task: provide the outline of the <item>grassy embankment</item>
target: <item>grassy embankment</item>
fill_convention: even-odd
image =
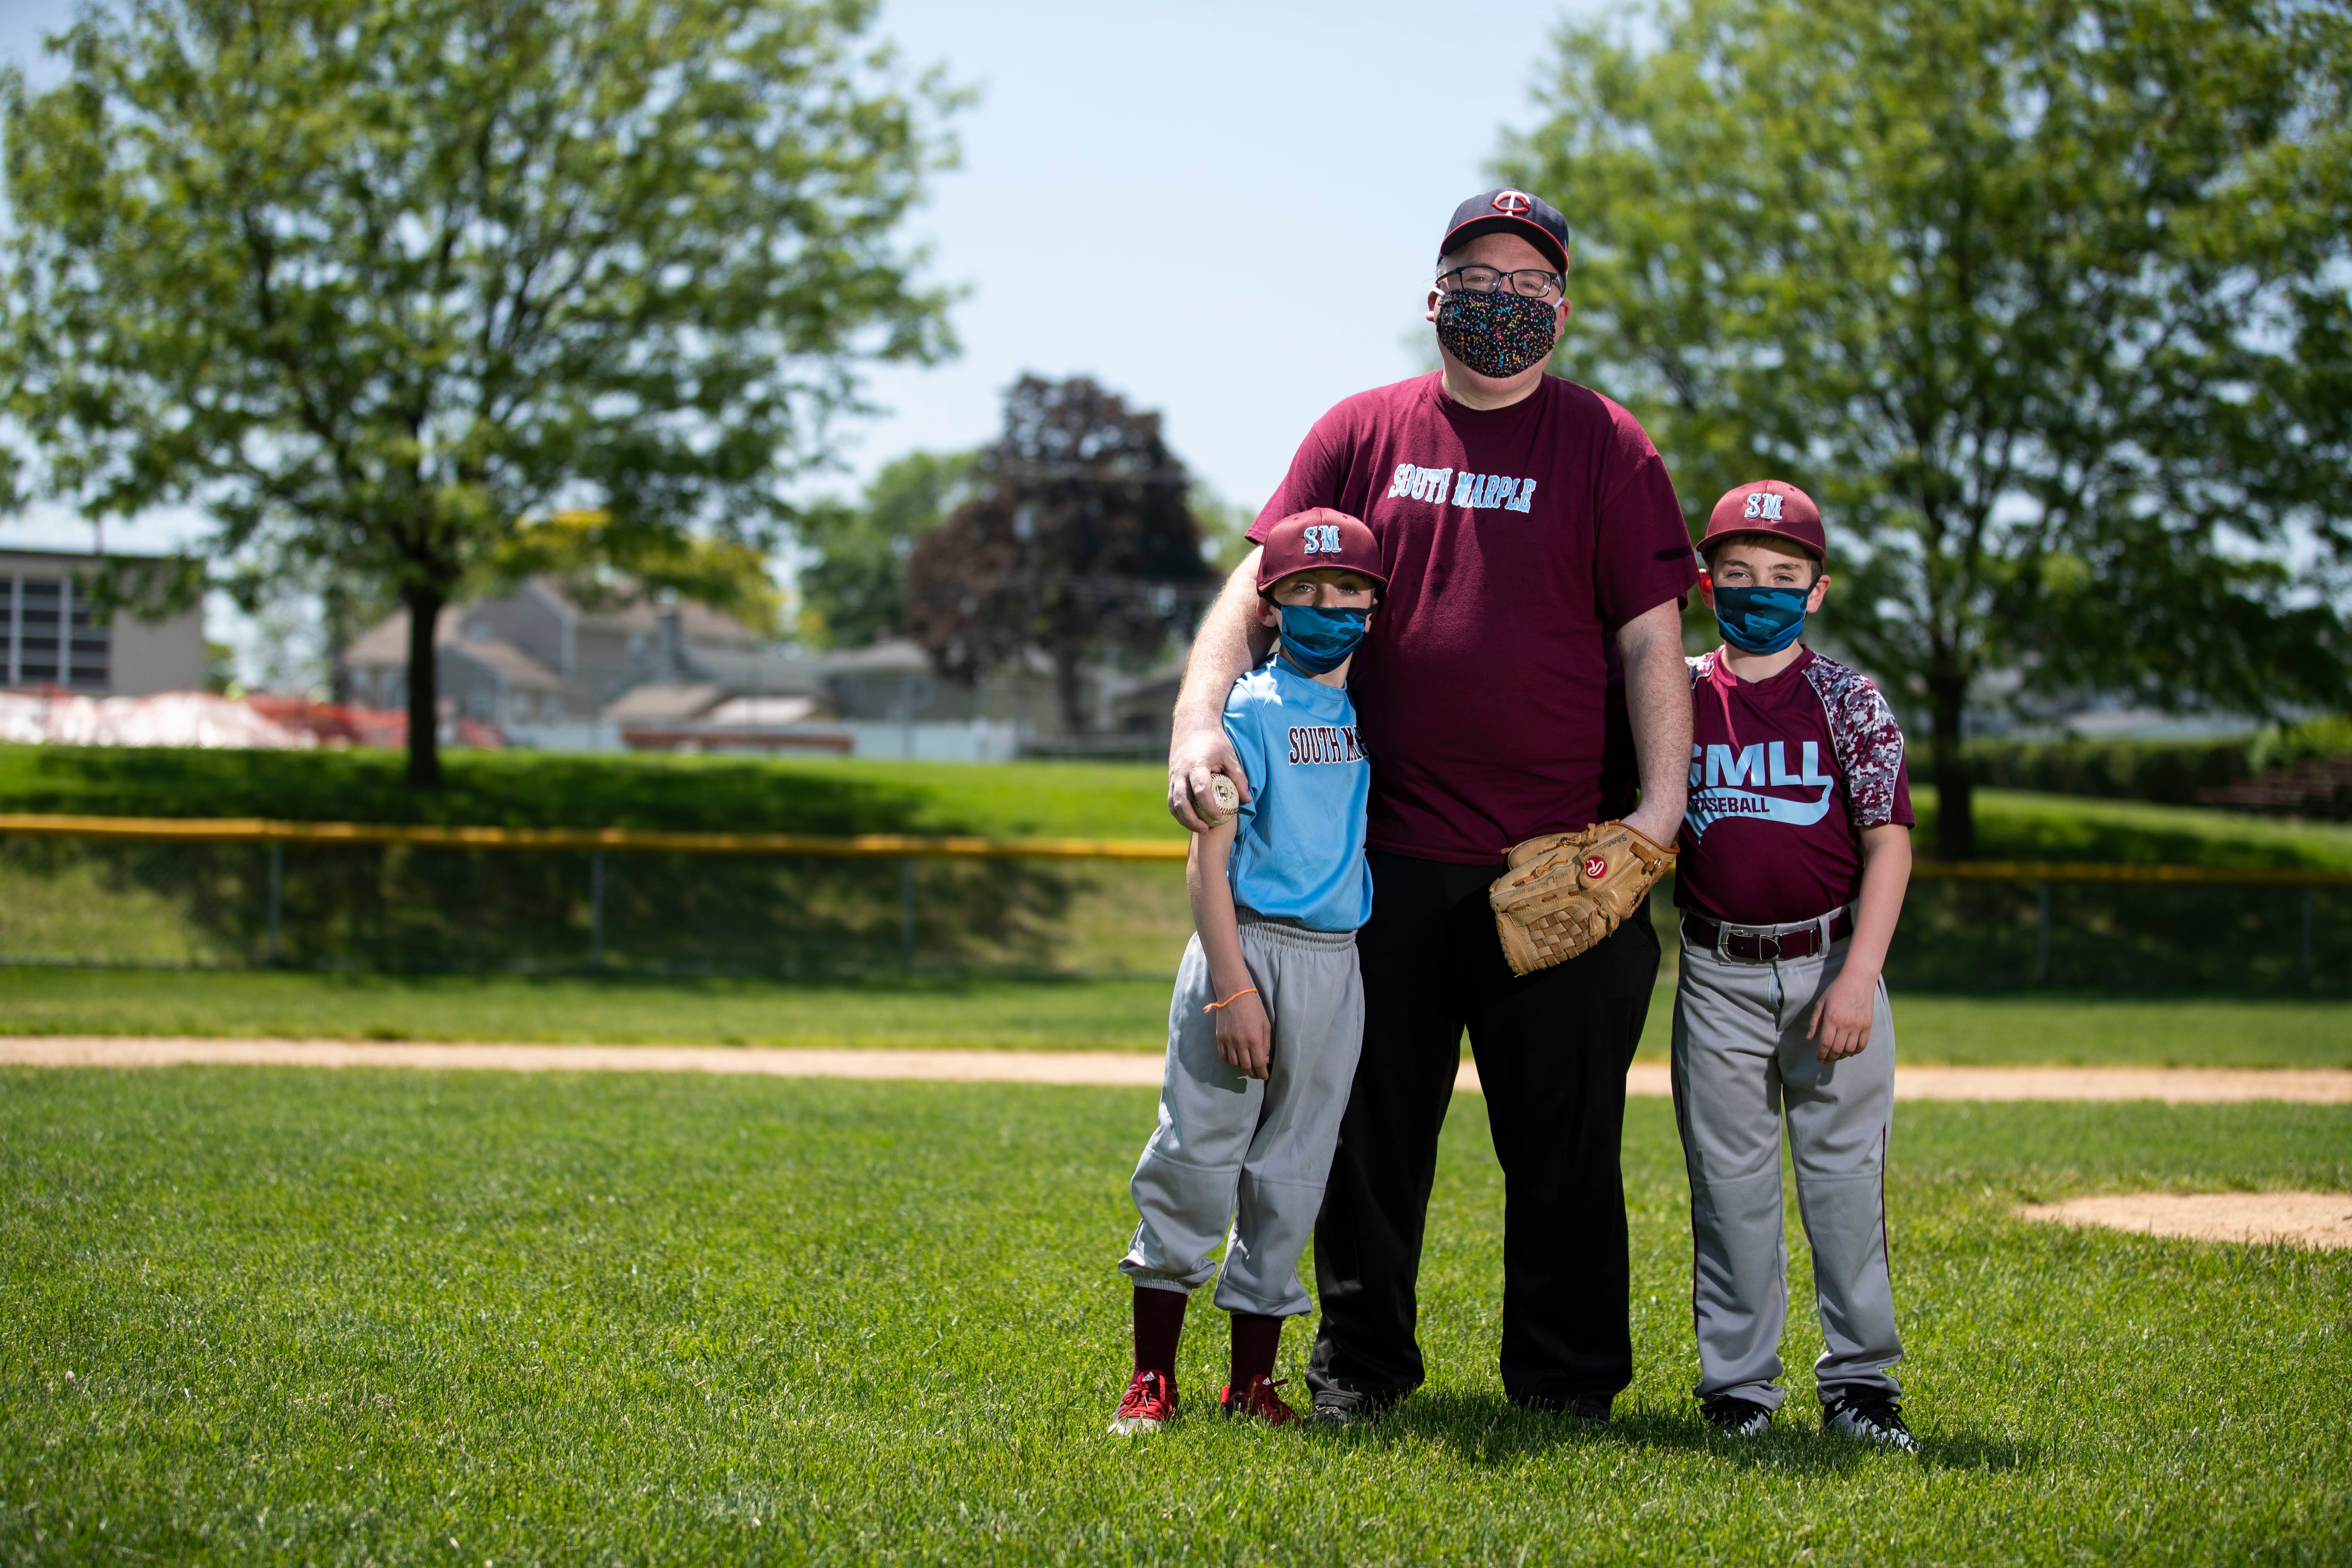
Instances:
[[[1164,983],[1190,926],[1175,867],[1111,866],[1083,868],[1056,956],[1076,975],[1142,977],[1034,982],[937,976],[840,984],[565,979],[0,970],[0,1031],[903,1045],[1157,1049],[1165,1026]],[[398,784],[397,759],[383,753],[171,753],[0,747],[0,809],[162,815],[861,831],[981,831],[1012,837],[1176,837],[1160,805],[1161,772],[1151,766],[1043,764],[1008,766],[457,754],[447,791],[421,797]],[[1903,998],[1905,1051],[1912,1061],[2124,1061],[2263,1065],[2352,1065],[2352,1009],[2340,1003],[2012,997],[1981,1001],[1909,994]],[[1985,791],[1978,801],[1987,858],[2352,868],[2352,827],[2288,824],[2191,808]],[[1663,1050],[1666,1002],[1662,994],[1644,1051]],[[1921,790],[1922,826],[1932,822],[1933,791]]]
[[[1820,1436],[1808,1370],[1820,1343],[1794,1205],[1789,1405],[1771,1436],[1736,1449],[1707,1437],[1693,1405],[1685,1182],[1669,1108],[1636,1101],[1625,1129],[1636,1380],[1605,1434],[1511,1408],[1496,1381],[1501,1194],[1482,1115],[1452,1117],[1438,1167],[1420,1300],[1430,1384],[1381,1426],[1352,1435],[1229,1426],[1210,1415],[1224,1335],[1203,1299],[1179,1369],[1190,1417],[1140,1444],[1102,1436],[1126,1366],[1125,1288],[1110,1266],[1132,1222],[1123,1179],[1151,1116],[1150,1092],[775,1081],[187,1070],[0,1074],[0,1560],[32,1562],[2340,1562],[2352,1555],[2352,1450],[2342,1442],[2342,1391],[2352,1373],[2352,1257],[2031,1227],[2008,1216],[2016,1203],[2110,1189],[2352,1185],[2352,1109],[2311,1107],[1912,1106],[1887,1187],[1916,1459]],[[1297,1376],[1306,1335],[1291,1329],[1281,1371]]]
[[[441,792],[411,792],[400,781],[400,760],[389,752],[229,752],[0,746],[0,810],[130,816],[280,817],[298,819],[824,832],[960,831],[1003,837],[1175,837],[1162,804],[1164,771],[1152,764],[1025,763],[993,766],[878,762],[455,753],[446,760],[450,782]],[[1980,855],[1987,859],[2062,859],[2352,869],[2352,825],[2293,823],[2206,809],[1990,790],[1977,795]],[[1935,791],[1916,789],[1921,843],[1932,842]]]

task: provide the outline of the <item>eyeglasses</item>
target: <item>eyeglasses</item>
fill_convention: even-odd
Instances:
[[[1565,285],[1560,275],[1548,270],[1530,268],[1507,272],[1491,267],[1475,265],[1457,268],[1439,275],[1435,284],[1441,291],[1461,290],[1486,294],[1505,286],[1520,297],[1545,301],[1558,297]],[[1449,288],[1448,279],[1454,280]]]

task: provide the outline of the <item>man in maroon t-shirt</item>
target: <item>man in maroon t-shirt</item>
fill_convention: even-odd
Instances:
[[[1362,519],[1379,538],[1389,588],[1350,678],[1372,770],[1368,840],[1375,905],[1359,937],[1367,1012],[1364,1046],[1315,1238],[1322,1321],[1307,1373],[1320,1417],[1367,1418],[1423,1381],[1414,1290],[1437,1142],[1467,1027],[1507,1189],[1501,1372],[1511,1398],[1601,1421],[1631,1377],[1627,1247],[1619,1155],[1626,1070],[1642,1031],[1657,969],[1658,943],[1645,911],[1577,960],[1517,979],[1503,958],[1486,893],[1515,842],[1618,816],[1655,843],[1671,843],[1683,814],[1691,709],[1680,644],[1680,605],[1697,575],[1680,508],[1657,452],[1630,414],[1602,395],[1543,372],[1568,310],[1566,220],[1527,193],[1502,189],[1464,202],[1446,229],[1426,310],[1444,355],[1442,371],[1349,398],[1318,421],[1250,536],[1300,510],[1325,505]],[[1219,720],[1229,689],[1266,650],[1254,637],[1255,555],[1238,569],[1202,624],[1177,706],[1170,769],[1171,812],[1195,832],[1213,820],[1213,773],[1245,785]]]

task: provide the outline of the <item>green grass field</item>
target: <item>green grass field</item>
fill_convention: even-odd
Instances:
[[[1638,1376],[1612,1430],[1591,1436],[1507,1405],[1496,1378],[1501,1194],[1477,1101],[1457,1104],[1437,1173],[1421,1313],[1433,1381],[1384,1425],[1360,1435],[1228,1427],[1197,1409],[1219,1380],[1223,1332],[1202,1300],[1180,1373],[1195,1415],[1139,1444],[1101,1435],[1125,1371],[1125,1288],[1111,1268],[1132,1222],[1123,1182],[1152,1115],[1149,1092],[781,1081],[184,1070],[0,1074],[0,1552],[9,1563],[1337,1563],[1546,1562],[2343,1563],[2352,1552],[2352,1450],[2343,1442],[2344,1390],[2352,1380],[2352,1257],[2032,1228],[2008,1217],[2014,1204],[2109,1188],[2352,1186],[2352,1108],[1921,1106],[1902,1110],[1888,1194],[1916,1459],[1819,1436],[1806,1373],[1819,1334],[1807,1307],[1791,1314],[1790,1418],[1752,1448],[1708,1441],[1693,1408],[1684,1182],[1667,1107],[1636,1101],[1625,1134]],[[1283,1370],[1296,1375],[1306,1336],[1292,1327]],[[1810,1299],[1792,1207],[1798,1295]]]
[[[1051,981],[929,977],[825,985],[751,980],[660,981],[457,976],[417,978],[270,973],[0,969],[0,1033],[985,1048],[1162,1050],[1169,988],[1160,979]],[[2040,1063],[2352,1068],[2352,1003],[2221,999],[2149,1002],[2067,995],[1980,999],[1897,994],[1895,1016],[1905,1061],[1989,1065]],[[1673,990],[1662,986],[1653,1006],[1642,1055],[1661,1059],[1667,1050]]]

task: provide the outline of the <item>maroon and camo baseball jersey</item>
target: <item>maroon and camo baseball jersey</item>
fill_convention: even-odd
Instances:
[[[1276,521],[1320,505],[1362,519],[1379,541],[1390,584],[1349,675],[1371,764],[1369,848],[1466,865],[1496,861],[1520,839],[1621,816],[1634,805],[1637,771],[1614,634],[1627,620],[1686,594],[1697,578],[1687,531],[1662,459],[1632,415],[1601,395],[1548,374],[1530,396],[1506,410],[1473,411],[1446,397],[1436,372],[1344,400],[1316,423],[1249,534],[1260,542]]]
[[[1807,649],[1790,666],[1762,682],[1738,681],[1720,662],[1719,649],[1689,660],[1695,715],[1690,790],[1677,866],[1676,903],[1712,920],[1760,925],[1811,920],[1853,900],[1861,882],[1860,831],[1879,825],[1913,825],[1903,732],[1875,685],[1856,671]]]

